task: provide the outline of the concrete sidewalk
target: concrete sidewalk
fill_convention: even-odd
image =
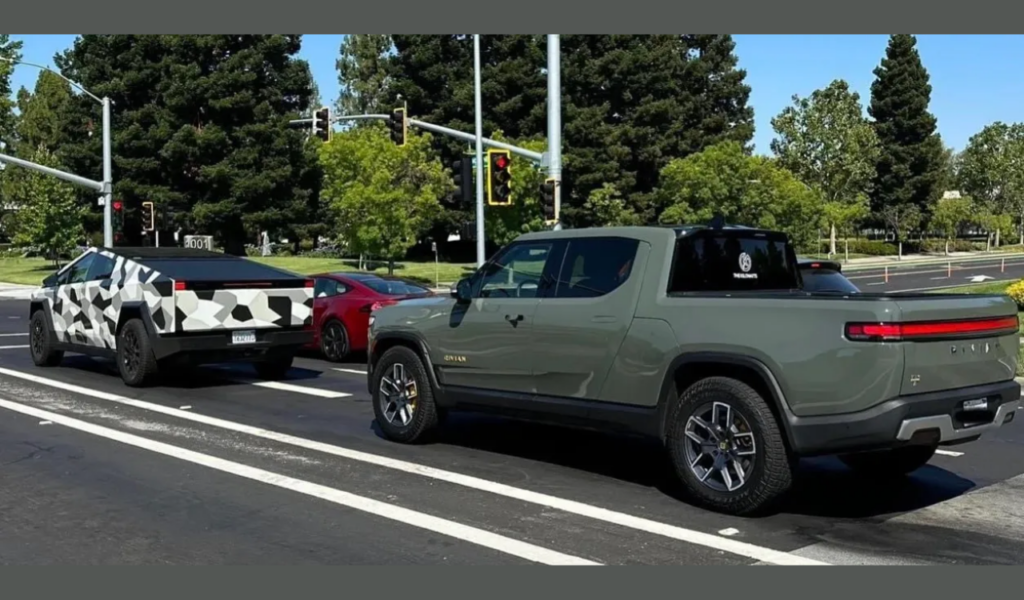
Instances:
[[[32,294],[39,286],[33,286],[0,282],[0,299],[26,299],[30,298]]]

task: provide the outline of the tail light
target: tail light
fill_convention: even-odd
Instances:
[[[177,291],[182,291],[187,290],[187,283],[184,281],[180,281],[180,280],[174,282],[174,290]]]
[[[847,339],[854,341],[900,341],[971,337],[1018,332],[1019,326],[1019,317],[1015,316],[966,320],[898,323],[847,323],[845,331]]]
[[[307,288],[314,288],[315,286],[315,280],[311,279],[306,279],[304,287]]]
[[[360,312],[367,313],[371,313],[384,307],[392,305],[398,303],[391,300],[385,300],[383,301],[377,301],[370,304],[367,304],[360,308]]]

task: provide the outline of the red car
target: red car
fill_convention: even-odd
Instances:
[[[313,321],[314,339],[309,348],[316,349],[329,361],[342,362],[351,352],[365,350],[367,345],[368,319],[372,310],[406,299],[433,296],[433,292],[421,285],[400,278],[361,272],[327,273],[315,275]]]

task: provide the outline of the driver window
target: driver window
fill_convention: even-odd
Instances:
[[[91,265],[97,254],[93,253],[74,264],[68,271],[70,275],[68,283],[72,284],[83,283],[87,280],[87,276]]]
[[[537,298],[539,291],[540,281],[553,244],[549,242],[523,243],[512,246],[495,260],[487,264],[476,285],[474,297],[487,298]]]

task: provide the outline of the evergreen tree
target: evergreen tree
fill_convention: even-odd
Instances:
[[[71,86],[59,76],[49,71],[43,71],[37,79],[33,93],[29,93],[25,88],[19,89],[18,100],[19,115],[16,131],[18,153],[25,156],[35,153],[40,146],[47,148],[51,152],[59,154],[59,146],[64,138],[65,123],[68,118],[72,94]]]
[[[15,106],[11,99],[12,91],[10,78],[16,65],[8,61],[21,60],[20,51],[22,47],[22,41],[11,41],[9,34],[0,34],[0,59],[8,59],[0,61],[0,146],[11,145],[15,131],[16,118],[13,110]]]
[[[349,34],[344,37],[340,47],[340,55],[336,62],[340,92],[336,109],[342,114],[356,115],[388,112],[389,108],[386,103],[388,99],[391,66],[389,54],[392,48],[391,36],[386,34]]]
[[[913,205],[921,215],[928,212],[932,204],[941,194],[941,184],[944,178],[944,146],[936,131],[936,119],[928,110],[931,92],[928,74],[922,63],[916,47],[916,38],[908,34],[897,34],[890,37],[885,57],[874,71],[876,78],[871,87],[871,99],[869,110],[881,147],[875,180],[872,207],[876,213],[896,214]]]
[[[115,195],[127,202],[129,211],[136,211],[142,201],[154,201],[159,212],[172,215],[171,224],[186,227],[186,233],[211,234],[231,254],[243,254],[246,241],[254,241],[264,228],[274,235],[291,235],[311,219],[310,206],[315,195],[317,173],[306,145],[306,132],[287,124],[309,108],[313,82],[307,63],[295,58],[301,43],[301,35],[85,35],[77,39],[74,46],[56,60],[63,73],[95,93],[112,97]],[[100,172],[99,114],[95,103],[78,97],[67,128],[72,141],[63,153],[73,171],[85,174]]]

